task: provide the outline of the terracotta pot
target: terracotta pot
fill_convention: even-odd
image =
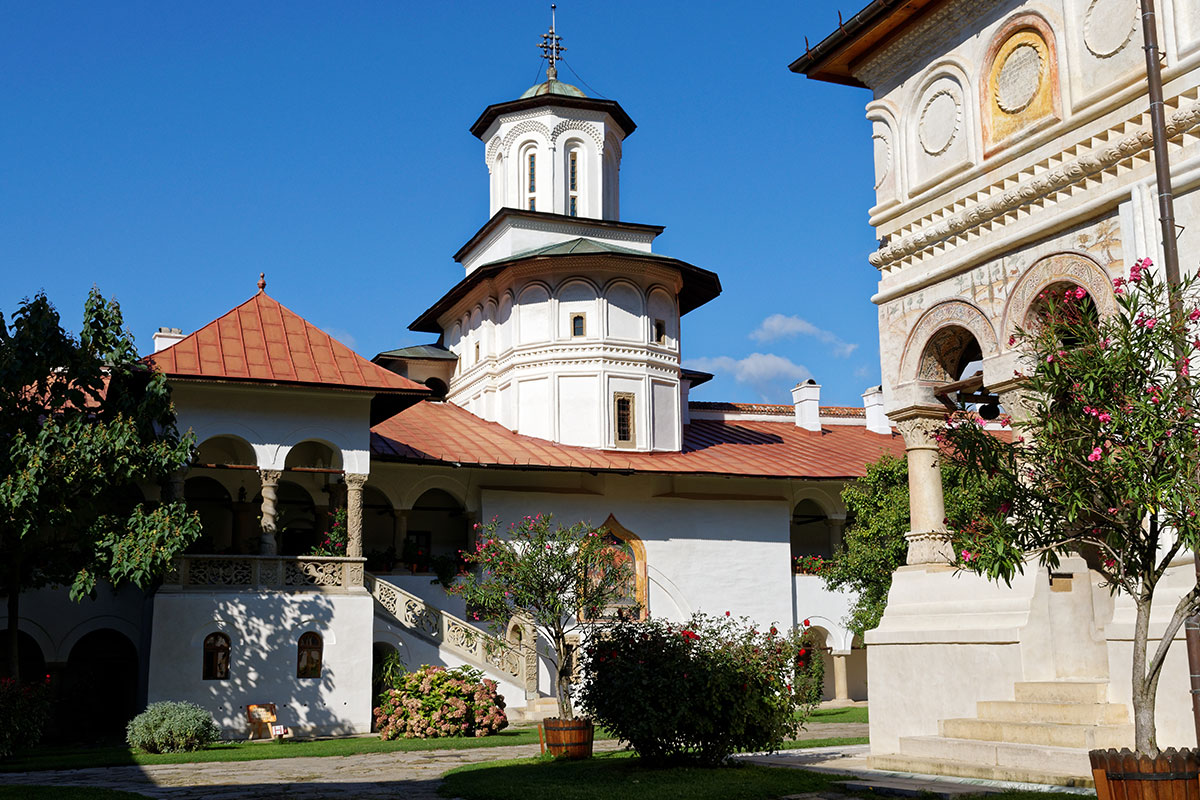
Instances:
[[[1200,752],[1195,750],[1168,748],[1156,758],[1136,754],[1127,749],[1093,750],[1089,753],[1098,800],[1200,800]]]
[[[575,759],[588,758],[592,756],[594,729],[590,720],[584,719],[569,720],[558,718],[547,718],[541,723],[545,734],[546,749],[554,756]]]

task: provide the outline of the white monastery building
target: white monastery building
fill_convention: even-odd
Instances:
[[[885,411],[905,438],[912,496],[908,564],[895,574],[882,624],[867,634],[871,688],[871,760],[880,768],[1078,785],[1091,779],[1088,748],[1133,747],[1130,668],[1135,609],[1127,597],[1112,595],[1083,557],[1065,559],[1055,572],[1031,567],[1008,588],[949,566],[936,432],[945,414],[938,391],[961,379],[997,395],[1010,414],[1022,414],[1018,355],[1009,337],[1034,314],[1037,295],[1047,288],[1084,287],[1103,314],[1115,309],[1111,282],[1142,256],[1162,262],[1142,24],[1138,0],[874,0],[793,63],[791,69],[815,79],[868,89],[877,203],[869,212],[880,246],[868,259],[879,272],[878,305]],[[1194,275],[1200,250],[1200,1],[1158,0],[1157,36],[1162,48],[1166,128],[1183,270]],[[1159,746],[1194,746],[1186,652],[1181,629],[1163,667],[1156,713]],[[1184,552],[1159,585],[1150,627],[1153,648],[1179,598],[1195,584],[1192,554]]]
[[[196,432],[200,452],[181,489],[204,522],[204,537],[150,596],[128,591],[69,609],[57,593],[42,592],[21,622],[31,652],[51,665],[69,665],[80,638],[102,635],[140,661],[142,699],[195,701],[212,711],[229,736],[245,736],[248,704],[275,703],[282,723],[309,734],[365,732],[371,728],[372,664],[392,648],[408,664],[473,664],[497,679],[513,716],[536,716],[554,707],[546,664],[530,649],[487,650],[461,604],[431,580],[472,544],[474,522],[552,512],[559,522],[603,525],[636,562],[636,599],[650,615],[682,621],[694,612],[743,614],[762,624],[795,625],[807,618],[827,635],[827,695],[842,699],[866,698],[866,653],[843,624],[850,598],[825,590],[821,577],[793,572],[796,556],[834,554],[846,519],[840,489],[884,454],[902,455],[904,443],[886,419],[879,387],[865,392],[863,408],[822,407],[813,381],[794,388],[794,406],[689,402],[689,390],[712,376],[681,368],[682,317],[721,294],[716,273],[653,251],[661,227],[619,219],[621,151],[636,125],[617,102],[593,98],[555,78],[553,53],[547,79],[516,99],[487,107],[469,130],[481,140],[493,215],[455,255],[463,276],[410,325],[432,343],[385,352],[368,362],[266,293],[265,283],[245,302],[194,333],[162,328],[149,361],[170,377],[181,428]],[[345,506],[351,543],[345,557],[312,556],[336,509]],[[509,642],[530,641],[516,624],[504,636]]]

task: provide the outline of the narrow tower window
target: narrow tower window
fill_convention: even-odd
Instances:
[[[569,154],[569,216],[578,216],[578,188],[579,184],[578,175],[578,150],[572,150]]]
[[[586,333],[586,323],[584,314],[580,313],[571,315],[571,333],[572,337],[583,337]]]
[[[664,320],[660,319],[654,319],[654,342],[661,345],[666,345],[666,324]]]
[[[536,200],[535,196],[536,188],[536,152],[530,151],[527,156],[527,173],[528,177],[527,184],[527,204],[528,210],[536,210]]]
[[[633,446],[635,442],[634,419],[634,396],[629,393],[616,393],[614,397],[614,420],[615,438],[617,446]]]

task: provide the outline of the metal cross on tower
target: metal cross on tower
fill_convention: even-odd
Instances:
[[[551,4],[552,17],[549,32],[541,35],[542,42],[537,46],[543,51],[543,57],[548,60],[547,75],[547,80],[557,80],[556,62],[561,59],[561,53],[567,49],[561,45],[561,37],[555,33],[555,14],[556,4]]]

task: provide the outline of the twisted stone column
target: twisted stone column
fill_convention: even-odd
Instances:
[[[345,477],[347,509],[347,530],[348,536],[346,556],[356,558],[361,558],[363,554],[362,534],[363,530],[363,488],[367,479],[368,475],[347,473]]]
[[[260,470],[262,499],[261,516],[261,533],[259,555],[277,555],[277,488],[282,474],[282,470]]]
[[[905,441],[908,467],[910,498],[910,529],[905,535],[908,542],[907,564],[943,564],[953,561],[953,551],[945,525],[945,512],[939,448],[936,436],[944,427],[944,412],[936,410],[914,409],[892,416]]]

